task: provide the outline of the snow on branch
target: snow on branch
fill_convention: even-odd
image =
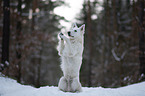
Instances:
[[[113,55],[113,57],[114,57],[116,61],[120,61],[120,59],[116,54],[113,48],[111,51]]]
[[[120,60],[124,59],[125,56],[128,51],[135,50],[139,47],[135,46],[133,46],[128,49],[129,50],[124,51],[120,57],[119,58],[115,52],[116,47],[115,49],[114,47],[111,51],[113,55],[113,57],[114,57],[116,61],[122,61]]]
[[[113,55],[113,57],[114,57],[116,61],[121,61],[124,57],[126,55],[127,51],[123,52],[121,56],[119,58],[117,55],[114,50],[113,48],[111,51]]]

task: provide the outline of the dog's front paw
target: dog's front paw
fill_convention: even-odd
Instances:
[[[60,37],[62,41],[64,37],[64,34],[63,33],[59,33],[59,37]]]

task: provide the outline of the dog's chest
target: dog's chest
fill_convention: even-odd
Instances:
[[[64,51],[70,52],[71,51],[81,51],[80,46],[81,48],[81,44],[80,44],[76,42],[72,42],[74,43],[70,43],[72,44],[70,45],[66,43],[65,46]]]

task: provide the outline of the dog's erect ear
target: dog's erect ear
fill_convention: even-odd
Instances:
[[[75,27],[77,27],[78,28],[75,22],[74,24],[73,22],[72,29]]]
[[[82,32],[84,33],[85,31],[85,24],[84,24],[80,27],[79,27]]]

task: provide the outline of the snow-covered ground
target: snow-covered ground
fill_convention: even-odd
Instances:
[[[0,96],[145,96],[145,82],[135,84],[124,87],[118,88],[105,88],[99,87],[91,88],[83,87],[83,92],[79,93],[75,93],[63,92],[59,90],[58,91],[58,87],[48,86],[39,88],[35,88],[31,86],[22,85],[16,82],[15,80],[3,77],[0,77]]]

